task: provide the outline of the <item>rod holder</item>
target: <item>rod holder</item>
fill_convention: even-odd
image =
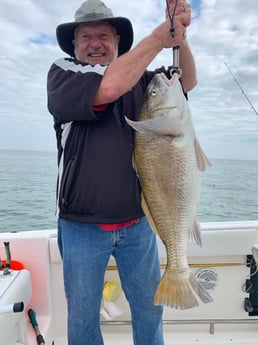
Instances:
[[[22,302],[17,302],[17,303],[5,305],[1,305],[0,308],[0,314],[9,313],[13,312],[14,313],[18,313],[23,311],[24,309],[24,303]]]

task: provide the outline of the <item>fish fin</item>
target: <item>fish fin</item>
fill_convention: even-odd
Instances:
[[[135,156],[135,152],[133,152],[132,157],[132,166],[137,175],[138,175],[137,170],[137,168]]]
[[[129,119],[125,116],[125,119],[128,124],[135,130],[143,134],[148,134],[165,135],[178,136],[182,134],[182,127],[179,122],[177,126],[175,120],[174,122],[174,117],[179,116],[179,111],[175,106],[174,111],[174,116],[171,116],[171,114],[167,114],[161,115],[157,117],[146,120],[140,121],[133,121]]]
[[[207,166],[211,166],[211,164],[209,160],[205,154],[197,138],[196,139],[195,137],[194,142],[195,151],[197,159],[197,164],[200,171],[204,171],[205,170]]]
[[[197,218],[196,218],[193,225],[189,230],[188,237],[191,241],[195,243],[201,247],[202,247],[201,232],[201,227],[199,222]]]
[[[156,225],[150,211],[143,194],[142,193],[141,201],[141,205],[145,215],[151,228],[153,229],[153,231],[159,235],[159,233]]]
[[[208,303],[213,301],[212,297],[208,293],[203,286],[194,276],[189,270],[189,276],[178,277],[176,272],[166,269],[157,289],[155,294],[154,301],[155,305],[165,305],[174,308],[183,310],[192,308],[198,306],[199,304],[195,294],[196,293],[204,303]]]
[[[177,276],[176,272],[166,269],[160,282],[155,294],[154,301],[155,305],[165,305],[173,308],[185,310],[183,309],[189,309],[195,307],[199,305],[198,301],[193,292],[190,284],[189,275],[185,278],[185,277],[182,278]]]

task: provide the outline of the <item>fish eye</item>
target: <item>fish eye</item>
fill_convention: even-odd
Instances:
[[[152,96],[156,96],[157,92],[155,88],[153,90],[152,88],[151,94]]]

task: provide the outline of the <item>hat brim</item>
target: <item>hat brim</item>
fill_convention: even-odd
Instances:
[[[118,49],[118,55],[121,55],[126,52],[130,50],[133,42],[133,28],[131,22],[127,18],[121,17],[116,17],[112,18],[104,18],[98,21],[104,21],[109,23],[116,28],[117,33],[120,37]],[[58,25],[56,29],[56,33],[57,41],[61,49],[70,56],[74,57],[74,46],[72,42],[74,39],[74,30],[78,25],[87,22],[69,22],[71,23],[66,23]],[[91,21],[87,21],[88,24]]]

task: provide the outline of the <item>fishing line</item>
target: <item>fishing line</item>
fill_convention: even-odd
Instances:
[[[253,105],[251,101],[245,92],[236,78],[231,70],[227,64],[227,63],[224,62],[225,65],[232,76],[234,80],[242,92],[242,93],[245,97],[251,107],[251,108],[255,113],[258,117],[258,113],[257,111]]]

